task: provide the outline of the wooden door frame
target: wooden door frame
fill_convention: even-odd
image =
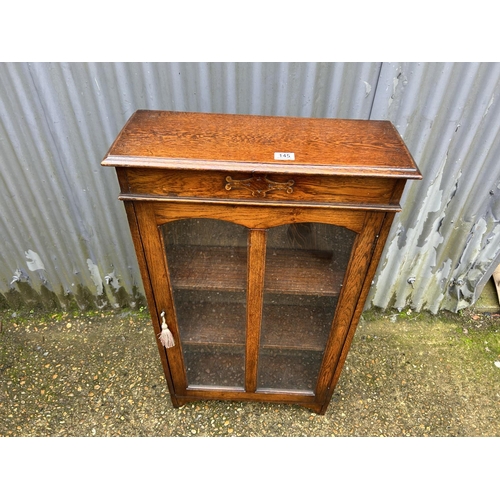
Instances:
[[[324,207],[255,206],[214,203],[193,203],[158,200],[126,202],[127,212],[138,257],[148,302],[151,311],[156,339],[171,397],[174,406],[200,399],[218,399],[275,401],[300,404],[320,413],[325,411],[339,377],[377,265],[371,265],[375,252],[383,248],[394,214],[383,211]],[[212,389],[188,388],[184,359],[182,353],[167,259],[160,226],[171,221],[191,218],[207,218],[226,221],[246,226],[249,230],[249,240],[254,239],[255,248],[251,256],[249,248],[248,261],[247,289],[251,278],[256,284],[256,271],[264,276],[265,258],[266,229],[280,225],[298,222],[320,222],[345,227],[357,233],[352,249],[341,293],[338,300],[329,337],[318,376],[315,395],[302,395],[289,391],[268,393],[256,391],[256,378],[258,358],[258,342],[262,310],[248,338],[250,317],[257,310],[247,306],[245,390],[239,391],[221,388]],[[176,346],[166,350],[158,340],[161,327],[159,318],[161,311],[165,311],[167,321],[176,341]],[[262,297],[262,286],[252,289],[252,304]],[[258,270],[249,270],[256,262],[261,264]],[[262,256],[256,258],[256,251]]]

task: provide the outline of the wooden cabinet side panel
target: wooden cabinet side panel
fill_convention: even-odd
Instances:
[[[326,395],[326,401],[320,413],[325,413],[326,410],[341,373],[363,310],[365,302],[369,292],[381,256],[395,216],[395,213],[387,213],[382,223],[382,225],[366,276],[361,293],[358,299],[357,306],[350,324],[344,341],[341,347],[340,355],[332,376]]]
[[[168,361],[164,348],[159,341],[157,333],[160,332],[159,316],[157,310],[154,293],[146,260],[144,249],[134,206],[134,202],[125,202],[125,208],[133,241],[143,283],[144,289],[153,327],[153,331],[160,356],[163,369],[169,390],[172,403],[174,407],[178,407],[180,403],[176,399]]]
[[[116,170],[117,177],[119,184],[121,193],[119,194],[130,193],[130,185],[128,176],[129,170],[123,167],[116,167],[115,172]]]
[[[336,311],[329,340],[326,347],[322,365],[318,379],[316,390],[317,397],[319,402],[328,401],[327,396],[330,381],[332,377],[332,370],[337,366],[347,334],[361,296],[362,287],[370,264],[374,246],[384,213],[367,212],[363,229],[357,237],[354,245]]]
[[[406,180],[404,179],[399,179],[394,183],[394,187],[392,192],[390,202],[388,202],[392,205],[399,206],[399,203],[406,185]]]

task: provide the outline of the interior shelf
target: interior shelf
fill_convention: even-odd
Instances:
[[[186,344],[225,345],[245,345],[245,331],[246,327],[245,308],[245,304],[198,302],[182,302],[176,306],[180,333],[182,342]]]
[[[261,339],[261,349],[278,349],[323,351],[330,331],[332,320],[332,311],[325,312],[323,308],[307,306],[287,305],[264,305]]]
[[[264,288],[266,292],[273,293],[325,295],[335,296],[339,294],[342,283],[343,275],[342,271],[335,270],[331,252],[317,251],[310,250],[268,249],[266,259],[265,283]]]
[[[246,287],[247,269],[247,247],[225,247],[205,246],[199,247],[177,246],[168,249],[167,256],[173,286],[177,289],[235,291],[244,291]],[[335,269],[331,253],[306,250],[269,249],[267,253],[264,288],[267,293],[302,294],[337,296],[340,292],[344,272]]]
[[[177,289],[233,291],[245,291],[247,275],[247,247],[188,246],[178,246],[167,248],[167,256],[173,287]]]
[[[264,315],[261,339],[261,345],[262,349],[270,350],[274,349],[323,351],[331,327],[331,314],[325,313],[324,309],[308,306],[286,305],[265,305],[264,310]],[[177,306],[177,313],[182,343],[187,345],[245,346],[245,309],[243,304],[215,304],[199,302],[186,302]]]

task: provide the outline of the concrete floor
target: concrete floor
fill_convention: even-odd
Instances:
[[[0,436],[271,436],[279,437],[346,436],[500,436],[500,328],[500,315],[472,311],[435,316],[409,311],[364,314],[327,413],[322,417],[295,406],[214,401],[202,401],[174,409],[171,404],[148,316],[131,312],[80,314],[55,314],[50,316],[4,317],[0,346]]]

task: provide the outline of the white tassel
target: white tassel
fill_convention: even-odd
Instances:
[[[175,346],[175,342],[172,333],[169,329],[165,320],[165,313],[163,312],[161,313],[162,321],[161,332],[159,336],[159,339],[162,345],[166,348],[170,348]]]

